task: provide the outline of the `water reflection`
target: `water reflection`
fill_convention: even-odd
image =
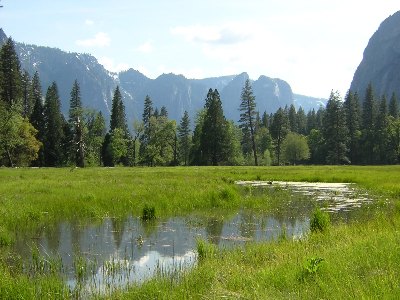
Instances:
[[[140,219],[131,217],[124,220],[120,219],[108,218],[98,224],[82,225],[77,222],[63,222],[57,226],[46,228],[34,237],[20,234],[17,238],[14,250],[25,260],[27,265],[32,262],[32,250],[37,249],[47,262],[56,257],[61,260],[61,272],[71,289],[78,288],[86,292],[104,293],[118,287],[124,287],[132,283],[139,283],[158,273],[172,273],[193,266],[196,261],[195,251],[197,238],[201,237],[221,247],[230,247],[243,244],[248,241],[261,241],[278,239],[284,226],[288,237],[298,237],[307,232],[309,220],[306,216],[291,217],[257,216],[248,211],[243,211],[229,218],[203,217],[193,216],[172,218],[167,220],[150,223],[143,223]]]

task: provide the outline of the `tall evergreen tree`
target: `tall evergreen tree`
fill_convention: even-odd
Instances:
[[[85,167],[85,140],[84,133],[86,129],[83,118],[83,111],[81,99],[80,88],[79,84],[77,80],[75,80],[70,94],[69,123],[70,131],[72,135],[69,137],[70,145],[71,158],[78,167]]]
[[[269,117],[266,111],[263,112],[265,113],[263,113],[261,121],[262,127],[268,128],[269,126]]]
[[[348,138],[349,158],[351,163],[356,164],[360,162],[360,140],[361,136],[360,123],[360,107],[358,95],[349,90],[345,98],[344,106],[346,118],[346,125],[347,125],[349,140]]]
[[[376,145],[375,136],[376,114],[376,102],[372,85],[370,82],[366,90],[365,98],[363,103],[362,116],[362,145],[363,153],[362,157],[365,164],[374,164],[376,161]]]
[[[33,103],[33,109],[29,119],[34,128],[38,131],[37,135],[37,139],[41,142],[41,146],[39,150],[37,159],[33,163],[34,166],[40,167],[45,165],[44,154],[43,150],[45,139],[45,128],[44,111],[42,95],[42,91],[41,84],[38,72],[35,72],[32,80],[31,93],[31,103]]]
[[[54,81],[47,91],[44,108],[45,131],[44,148],[44,153],[46,166],[54,167],[62,165],[64,157],[63,141],[65,136],[64,133],[64,126],[65,122],[63,117],[61,113],[61,105],[57,85]]]
[[[0,99],[6,103],[9,108],[14,105],[22,105],[21,96],[22,98],[20,64],[17,53],[16,54],[14,43],[12,39],[8,38],[6,42],[2,47],[0,51]]]
[[[110,123],[110,131],[112,131],[117,128],[121,129],[127,138],[129,135],[125,112],[125,107],[123,103],[122,96],[120,91],[119,86],[117,86],[114,92],[114,96],[113,97],[111,114]]]
[[[317,118],[316,113],[314,109],[311,109],[307,114],[307,115],[306,134],[310,134],[311,130],[314,129],[319,129],[317,125]]]
[[[227,122],[223,113],[222,105],[218,91],[210,89],[207,95],[205,107],[206,112],[205,113],[201,137],[200,138],[200,148],[202,152],[203,158],[206,164],[218,165],[226,161],[227,157],[227,149],[230,145],[226,145],[227,129]]]
[[[390,100],[389,105],[389,115],[393,117],[394,119],[398,119],[399,117],[399,106],[397,98],[395,93],[393,93]]]
[[[151,118],[153,117],[157,118],[159,116],[154,116],[154,111],[153,104],[151,99],[148,95],[145,97],[144,104],[144,110],[142,115],[143,131],[143,132],[139,139],[140,140],[140,144],[139,153],[142,159],[145,163],[149,164],[149,162],[145,160],[146,153],[146,149],[153,135],[153,130],[151,122]]]
[[[244,149],[250,148],[247,146],[250,139],[251,144],[251,148],[254,156],[254,163],[257,167],[258,163],[257,154],[257,149],[255,139],[255,126],[257,113],[256,108],[255,96],[254,96],[250,81],[251,80],[247,79],[244,86],[242,90],[241,97],[240,111],[241,111],[239,123],[240,123],[239,127],[243,130],[243,136],[242,145],[245,145]]]
[[[293,104],[291,104],[289,108],[288,114],[290,130],[292,132],[298,133],[298,129],[297,114],[296,110]]]
[[[32,112],[33,108],[32,98],[30,94],[31,94],[31,85],[32,87],[31,79],[29,73],[25,70],[24,70],[21,77],[22,100],[22,116],[29,119],[30,116]]]
[[[349,160],[347,156],[347,133],[346,121],[343,107],[339,93],[332,91],[326,107],[326,114],[324,120],[324,124],[323,133],[326,145],[327,151],[326,163],[330,164],[336,164],[349,163]]]
[[[298,134],[299,132],[301,135],[305,135],[306,133],[307,122],[307,118],[305,113],[302,107],[300,106],[297,112],[296,118]]]
[[[387,100],[384,94],[379,104],[379,108],[375,125],[375,134],[374,132],[375,137],[377,161],[376,162],[380,164],[386,164],[388,161],[388,151],[389,137],[388,130],[389,124],[387,104]]]
[[[160,115],[161,117],[165,117],[168,118],[168,112],[165,106],[162,106],[160,111]]]
[[[275,147],[275,151],[277,160],[277,164],[280,165],[281,162],[282,144],[285,138],[289,131],[290,127],[289,123],[288,116],[284,109],[280,108],[279,108],[275,114],[273,116],[270,131],[271,131],[271,135],[273,138],[274,143]]]
[[[189,162],[189,157],[191,145],[191,139],[190,122],[189,115],[187,111],[185,111],[178,128],[178,135],[180,154],[182,158],[184,165],[187,166]]]

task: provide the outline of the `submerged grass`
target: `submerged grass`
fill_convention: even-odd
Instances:
[[[243,207],[267,212],[281,205],[283,192],[266,193],[258,189],[238,187],[233,183],[237,180],[268,180],[346,182],[356,183],[370,193],[381,196],[375,217],[352,224],[331,226],[329,232],[311,234],[307,239],[298,241],[282,239],[271,243],[249,243],[245,248],[226,250],[213,249],[213,255],[207,255],[211,248],[207,243],[198,244],[205,252],[201,264],[172,284],[170,280],[161,276],[140,286],[132,287],[130,291],[113,293],[114,298],[162,299],[181,298],[244,298],[248,299],[287,298],[379,298],[400,296],[400,288],[398,283],[400,255],[399,247],[400,205],[400,166],[372,167],[330,166],[304,166],[300,167],[267,167],[115,168],[69,169],[0,169],[0,295],[6,299],[20,298],[39,299],[66,298],[70,296],[61,279],[51,274],[31,277],[19,271],[11,271],[6,259],[17,231],[37,230],[64,220],[93,221],[108,217],[122,218],[130,215],[141,216],[144,207],[154,208],[157,218],[191,213],[208,214],[218,211],[228,213]],[[304,275],[307,264],[310,268],[312,275]]]

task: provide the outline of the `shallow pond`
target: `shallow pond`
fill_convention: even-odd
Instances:
[[[50,228],[45,228],[34,237],[19,233],[14,251],[23,259],[25,271],[33,275],[39,272],[49,272],[55,269],[64,277],[69,287],[83,295],[94,293],[106,294],[116,288],[122,288],[133,283],[139,283],[157,274],[166,274],[179,277],[180,271],[192,267],[196,262],[196,239],[201,238],[222,247],[233,247],[253,241],[264,241],[277,239],[283,236],[296,239],[306,235],[309,229],[309,217],[315,205],[315,201],[289,201],[281,208],[267,214],[244,210],[229,216],[203,216],[193,215],[149,222],[142,222],[140,218],[130,217],[123,219],[106,218],[100,223],[87,225],[71,222],[65,222]],[[342,191],[338,192],[338,185],[333,191],[324,186],[323,191],[310,190],[310,186],[295,185],[290,188],[294,195],[301,193],[302,197],[310,197],[320,202],[324,194],[330,195],[328,200],[330,204],[325,206],[332,214],[334,220],[346,220],[351,218],[351,210],[360,205],[361,198],[368,202],[368,197],[362,198],[356,190],[348,186],[341,186]],[[259,186],[286,188],[291,184],[252,182],[237,182],[241,185]],[[351,199],[353,204],[357,198],[357,205],[343,206],[344,198]]]

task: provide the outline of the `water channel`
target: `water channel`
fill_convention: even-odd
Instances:
[[[100,223],[82,225],[78,222],[63,222],[53,227],[45,228],[34,237],[21,234],[16,238],[15,251],[25,262],[27,273],[38,260],[33,253],[37,252],[43,269],[47,262],[58,261],[61,273],[71,290],[78,288],[86,293],[106,294],[116,288],[123,288],[132,283],[140,283],[158,273],[177,274],[184,269],[189,268],[196,264],[196,240],[202,238],[220,247],[235,247],[250,242],[265,241],[277,239],[284,233],[287,238],[299,239],[309,232],[309,217],[315,206],[315,201],[325,201],[324,208],[331,213],[334,220],[347,220],[352,218],[352,212],[363,203],[371,201],[366,194],[362,194],[349,184],[321,184],[270,182],[237,182],[238,185],[259,189],[289,189],[293,197],[304,197],[306,201],[290,201],[283,207],[266,214],[245,210],[226,216],[206,216],[192,215],[148,222],[142,222],[140,218],[130,217],[123,219],[106,218]]]

